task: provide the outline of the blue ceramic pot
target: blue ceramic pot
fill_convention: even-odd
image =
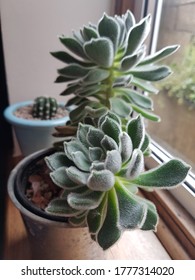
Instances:
[[[20,148],[23,156],[26,156],[39,150],[52,147],[53,143],[57,139],[51,135],[55,130],[55,126],[62,126],[68,121],[69,117],[67,116],[58,119],[52,120],[31,120],[20,118],[15,116],[14,113],[17,109],[24,106],[31,105],[34,101],[26,101],[22,102],[16,103],[7,107],[4,112],[4,115],[7,121],[13,126]],[[64,106],[63,104],[59,104],[60,106]]]

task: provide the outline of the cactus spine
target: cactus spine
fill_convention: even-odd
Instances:
[[[51,118],[55,116],[56,112],[57,112],[58,106],[57,102],[55,98],[40,96],[41,97],[37,97],[34,101],[33,108],[33,117],[38,118],[45,120],[51,119]]]

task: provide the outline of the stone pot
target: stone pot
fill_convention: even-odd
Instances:
[[[6,108],[4,112],[4,115],[7,121],[12,125],[21,150],[23,156],[26,156],[36,151],[43,149],[52,147],[53,142],[55,142],[55,138],[51,135],[55,130],[54,128],[57,126],[62,126],[66,123],[69,118],[66,116],[62,118],[50,120],[30,120],[17,117],[13,114],[18,108],[33,104],[33,101],[26,101],[24,102],[19,102],[11,105]],[[59,104],[60,106],[64,106],[64,104]]]

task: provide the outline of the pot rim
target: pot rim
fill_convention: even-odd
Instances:
[[[11,200],[16,207],[22,214],[35,221],[42,223],[46,225],[51,225],[61,227],[71,227],[71,226],[68,222],[64,221],[62,217],[56,215],[56,219],[58,217],[62,218],[62,220],[55,220],[55,215],[47,215],[48,217],[44,217],[37,214],[39,213],[35,213],[28,209],[26,203],[22,203],[18,194],[17,195],[16,184],[17,176],[19,172],[19,170],[30,163],[32,160],[37,158],[41,156],[42,155],[43,157],[51,151],[51,152],[56,150],[53,148],[48,148],[50,149],[46,149],[40,150],[28,156],[23,159],[14,167],[10,173],[8,180],[7,185],[8,194]],[[48,218],[51,216],[51,219]]]
[[[32,127],[36,126],[41,127],[51,127],[55,126],[64,125],[69,119],[68,115],[61,118],[49,120],[31,120],[20,118],[14,115],[13,112],[17,110],[18,108],[29,105],[33,104],[33,101],[31,100],[27,101],[24,101],[9,105],[4,111],[4,116],[9,123],[20,126],[28,126]],[[65,106],[64,103],[58,103],[60,107],[61,106]]]

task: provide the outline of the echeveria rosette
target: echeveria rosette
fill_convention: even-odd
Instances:
[[[108,108],[112,110],[122,118],[127,118],[133,109],[145,117],[155,121],[159,121],[159,117],[152,113],[153,107],[153,101],[148,97],[143,95],[137,89],[145,90],[149,93],[157,93],[157,89],[151,84],[167,77],[171,72],[167,66],[158,65],[154,64],[177,50],[178,46],[169,46],[162,49],[150,56],[146,56],[146,47],[144,43],[150,30],[151,20],[150,14],[137,23],[132,13],[128,10],[125,15],[112,17],[105,14],[103,16],[96,25],[92,24],[85,26],[77,32],[73,32],[73,37],[60,36],[59,39],[66,49],[63,51],[53,52],[52,55],[66,64],[64,68],[58,70],[59,75],[55,81],[59,83],[64,82],[68,83],[67,87],[62,93],[62,95],[69,95],[73,94],[69,100],[67,106],[75,105],[76,109],[71,112],[70,116],[71,124],[76,124],[84,119],[88,114],[86,107],[94,109]]]
[[[155,230],[157,223],[158,217],[155,205],[151,202],[137,195],[138,187],[149,189],[174,186],[183,181],[189,170],[189,166],[178,160],[171,160],[158,168],[148,171],[144,171],[144,155],[149,153],[149,138],[145,132],[143,121],[140,116],[129,120],[124,131],[124,126],[121,126],[121,120],[111,112],[109,112],[100,118],[97,127],[85,124],[79,124],[76,137],[70,141],[64,143],[64,152],[57,152],[46,158],[46,162],[52,170],[51,177],[54,182],[64,190],[62,196],[50,202],[46,210],[55,215],[61,215],[69,217],[69,221],[72,225],[77,226],[87,225],[92,238],[104,249],[108,248],[116,242],[124,231],[137,228],[144,230]]]

